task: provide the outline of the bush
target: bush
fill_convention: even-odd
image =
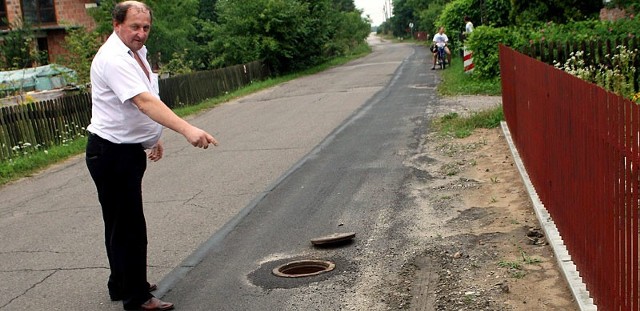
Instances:
[[[81,27],[82,28],[70,29],[63,45],[67,52],[66,54],[60,55],[56,61],[65,66],[72,69],[76,72],[76,81],[71,81],[81,86],[86,85],[90,83],[90,71],[91,63],[101,44],[98,33],[94,31],[87,31],[85,28]]]
[[[436,28],[440,26],[444,26],[449,34],[449,39],[454,51],[462,48],[462,44],[460,40],[459,36],[465,29],[464,16],[469,16],[476,27],[483,25],[498,27],[509,25],[509,12],[511,8],[511,3],[507,0],[455,0],[447,4],[438,18],[435,23]]]
[[[512,5],[510,0],[486,0],[477,4],[477,0],[475,5],[479,5],[483,6],[482,13],[482,20],[484,25],[496,27],[503,27],[507,26],[512,25],[511,21],[509,18],[509,13],[512,9]],[[472,21],[476,21],[478,19],[472,19]],[[481,24],[477,23],[479,25]]]
[[[570,43],[580,43],[586,41],[608,40],[621,43],[623,39],[636,37],[634,29],[640,29],[640,18],[636,18],[623,19],[613,22],[601,22],[596,20],[575,22],[568,24],[559,24],[551,22],[544,23],[538,22],[517,27],[501,28],[494,28],[486,26],[478,26],[468,39],[466,43],[474,53],[475,73],[481,77],[494,78],[499,76],[498,44],[502,43],[520,51],[525,47],[542,42]]]
[[[13,70],[33,67],[48,63],[48,56],[46,51],[39,51],[35,43],[36,39],[36,31],[30,23],[19,20],[12,22],[9,26],[9,31],[5,33],[0,33],[0,70]]]
[[[600,10],[603,6],[603,1],[599,0],[584,0],[580,1],[570,0],[557,0],[553,1],[541,0],[529,0],[527,1],[512,1],[513,7],[511,11],[511,19],[515,24],[520,25],[538,21],[551,21],[559,23],[565,23],[573,21],[596,19]]]
[[[638,28],[640,28],[640,20],[637,18],[621,19],[614,22],[603,22],[595,20],[575,22],[568,24],[559,24],[551,22],[545,23],[533,23],[521,26],[515,30],[528,39],[526,41],[535,42],[539,42],[543,41],[552,42],[577,42],[595,40],[620,40],[626,38],[635,37]]]
[[[436,29],[441,26],[445,27],[448,36],[452,51],[460,48],[461,46],[459,35],[465,28],[464,22],[463,18],[470,12],[474,11],[473,4],[474,6],[474,0],[455,0],[446,5],[440,16],[436,21]]]
[[[207,65],[208,68],[215,68],[261,60],[276,74],[290,73],[317,65],[335,56],[347,55],[364,41],[371,31],[371,25],[356,11],[348,12],[336,11],[331,0],[302,1],[296,0],[256,0],[252,1],[229,1],[219,2],[217,7],[219,23],[211,27],[210,33],[203,35],[202,39],[208,46],[200,52],[212,56]]]
[[[444,5],[436,2],[429,4],[428,8],[419,12],[418,19],[419,30],[426,31],[431,37],[437,32],[437,28],[433,25],[436,25],[436,21],[439,15],[443,11]],[[428,39],[431,40],[431,38]]]
[[[500,76],[499,67],[499,51],[498,47],[500,43],[510,46],[523,46],[526,41],[518,32],[508,28],[496,28],[485,26],[478,26],[467,40],[467,44],[473,52],[475,69],[473,74],[483,78],[494,78]]]

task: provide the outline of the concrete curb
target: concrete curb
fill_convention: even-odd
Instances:
[[[557,260],[557,262],[565,278],[580,309],[584,311],[594,311],[598,309],[594,303],[572,260],[554,223],[551,216],[547,211],[537,194],[537,193],[530,180],[527,172],[512,139],[507,123],[503,121],[501,125],[503,133],[511,151],[515,163],[532,202],[535,213],[546,236],[548,242],[552,248]]]

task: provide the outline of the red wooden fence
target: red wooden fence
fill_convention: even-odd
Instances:
[[[553,219],[576,266],[599,310],[640,310],[638,270],[638,203],[640,152],[640,106],[555,68],[504,46],[500,46],[500,63],[503,106],[506,121],[516,146],[538,195]]]

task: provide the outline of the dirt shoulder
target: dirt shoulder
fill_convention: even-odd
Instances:
[[[416,240],[424,241],[423,251],[404,267],[402,276],[410,285],[406,290],[411,292],[410,310],[579,310],[542,231],[501,129],[481,129],[474,132],[472,136],[462,139],[443,137],[436,133],[426,133],[419,151],[409,162],[420,177],[410,190],[420,209],[414,216],[414,222],[406,231]],[[463,114],[499,105],[500,97],[472,96],[443,98],[437,116],[452,112]]]

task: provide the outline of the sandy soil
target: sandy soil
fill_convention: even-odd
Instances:
[[[420,181],[412,183],[411,193],[421,209],[407,232],[416,240],[426,241],[422,252],[403,268],[402,276],[408,285],[406,290],[411,292],[411,301],[406,303],[405,308],[415,310],[579,310],[567,284],[557,265],[551,248],[546,241],[501,129],[481,129],[468,138],[458,139],[433,133],[426,134],[419,152],[407,164],[415,168]],[[499,105],[500,97],[466,96],[442,99],[437,116],[452,112],[463,114]]]

